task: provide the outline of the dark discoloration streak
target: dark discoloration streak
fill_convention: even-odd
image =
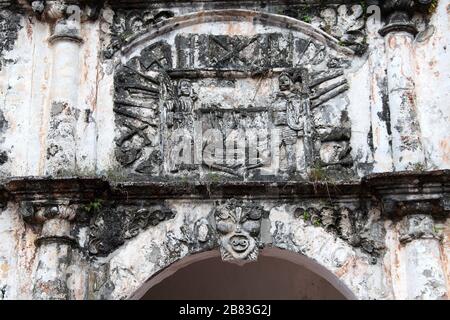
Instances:
[[[5,133],[8,127],[8,123],[4,116],[3,112],[0,109],[0,142],[3,142],[4,140],[3,134]],[[0,166],[4,164],[8,161],[8,155],[7,151],[4,150],[0,150]]]
[[[8,51],[12,50],[16,41],[18,37],[18,31],[23,27],[21,24],[21,16],[8,10],[1,10],[0,13],[0,71],[6,63],[11,62],[11,61],[4,58],[4,54]]]
[[[385,77],[384,79],[380,85],[381,88],[385,88],[382,93],[382,111],[377,114],[380,120],[386,123],[386,129],[389,136],[392,136],[391,118],[389,104],[389,96],[387,92],[387,80]],[[392,141],[389,142],[391,147],[392,149]]]

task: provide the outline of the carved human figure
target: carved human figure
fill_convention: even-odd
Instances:
[[[221,254],[224,261],[243,260],[247,260],[251,261],[257,259],[258,251],[258,242],[257,238],[260,232],[263,209],[262,207],[252,202],[247,203],[235,199],[231,199],[222,204],[217,206],[214,213],[217,229],[220,235],[219,241]]]
[[[287,171],[292,172],[296,170],[296,144],[299,138],[310,137],[309,113],[310,107],[309,99],[305,84],[300,83],[301,88],[298,91],[293,88],[294,83],[291,77],[287,72],[282,72],[278,79],[279,83],[279,92],[276,94],[272,104],[272,116],[274,127],[279,130],[280,138],[280,148],[284,148],[287,164]],[[306,149],[307,143],[304,143]],[[304,141],[310,139],[304,139]]]
[[[192,112],[194,109],[194,104],[197,99],[197,95],[193,89],[190,81],[183,79],[178,82],[176,95],[172,99],[166,98],[165,104],[168,112],[167,117],[167,123],[168,127],[176,126],[175,128],[185,127],[189,127],[192,123]]]
[[[191,170],[196,169],[196,167],[193,162],[193,146],[194,110],[194,106],[197,99],[197,95],[194,90],[190,81],[183,79],[178,82],[177,89],[177,93],[173,102],[165,104],[170,108],[168,111],[167,124],[172,130],[167,134],[169,135],[168,156],[170,160],[168,168],[170,172],[177,172],[183,169]]]
[[[178,91],[179,101],[178,108],[177,112],[192,112],[194,108],[194,103],[197,99],[197,96],[192,87],[192,84],[187,80],[184,79],[179,81],[178,86]]]

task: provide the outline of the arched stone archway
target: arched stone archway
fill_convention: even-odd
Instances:
[[[385,272],[383,260],[351,244],[332,229],[326,231],[323,224],[315,224],[298,215],[298,205],[278,204],[274,202],[265,202],[263,206],[267,213],[260,217],[261,232],[251,237],[258,246],[254,256],[232,258],[223,251],[231,250],[224,241],[224,236],[217,228],[216,212],[222,201],[206,201],[198,202],[173,200],[167,203],[167,207],[177,212],[174,218],[144,230],[111,253],[106,262],[98,264],[96,277],[100,284],[95,291],[99,298],[116,299],[126,299],[138,297],[162,276],[169,274],[181,266],[216,255],[220,252],[223,259],[242,264],[247,261],[256,260],[260,251],[266,256],[281,258],[306,267],[338,288],[347,298],[366,299],[387,299],[391,293],[389,285],[389,275]],[[234,210],[246,204],[228,200],[228,210]]]
[[[355,299],[353,293],[333,274],[315,262],[302,255],[295,254],[285,250],[272,248],[262,250],[257,262],[240,265],[222,262],[218,251],[212,251],[196,254],[182,259],[174,263],[149,279],[132,295],[130,299],[152,299],[199,300],[210,299],[214,300],[235,299],[250,299],[254,300],[279,299],[331,299],[335,300],[348,299]]]

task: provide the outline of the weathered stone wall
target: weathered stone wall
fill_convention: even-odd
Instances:
[[[0,173],[3,179],[0,197],[0,299],[54,298],[59,299],[129,299],[153,275],[179,260],[196,253],[220,250],[223,260],[254,260],[263,248],[278,248],[311,259],[341,281],[356,299],[447,299],[450,275],[449,254],[449,225],[450,113],[449,2],[441,0],[422,7],[411,1],[387,1],[384,7],[368,0],[367,6],[341,7],[341,1],[295,1],[291,4],[248,2],[152,3],[112,1],[107,5],[84,2],[71,10],[61,1],[13,1],[0,9]],[[212,128],[232,137],[231,146],[224,143],[207,158],[195,158],[203,150],[204,140],[198,144],[195,122],[201,122],[200,133]],[[192,147],[193,163],[177,163],[181,153],[175,130],[180,128]],[[237,153],[230,163],[214,161],[216,152]],[[270,138],[260,139],[248,129],[260,129]],[[263,146],[252,155],[249,145]],[[275,128],[281,131],[280,141],[272,133]],[[239,161],[240,145],[247,155]]]

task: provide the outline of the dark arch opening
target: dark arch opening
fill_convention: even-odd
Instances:
[[[354,299],[353,293],[336,277],[330,272],[310,259],[295,253],[291,253],[278,249],[266,249],[260,255],[257,262],[248,263],[241,266],[221,261],[220,256],[215,252],[199,254],[186,258],[172,265],[153,277],[135,294],[133,298],[148,300],[172,299],[189,300],[226,300],[230,299],[253,300],[279,299],[298,300],[313,300],[318,299],[331,300]]]

